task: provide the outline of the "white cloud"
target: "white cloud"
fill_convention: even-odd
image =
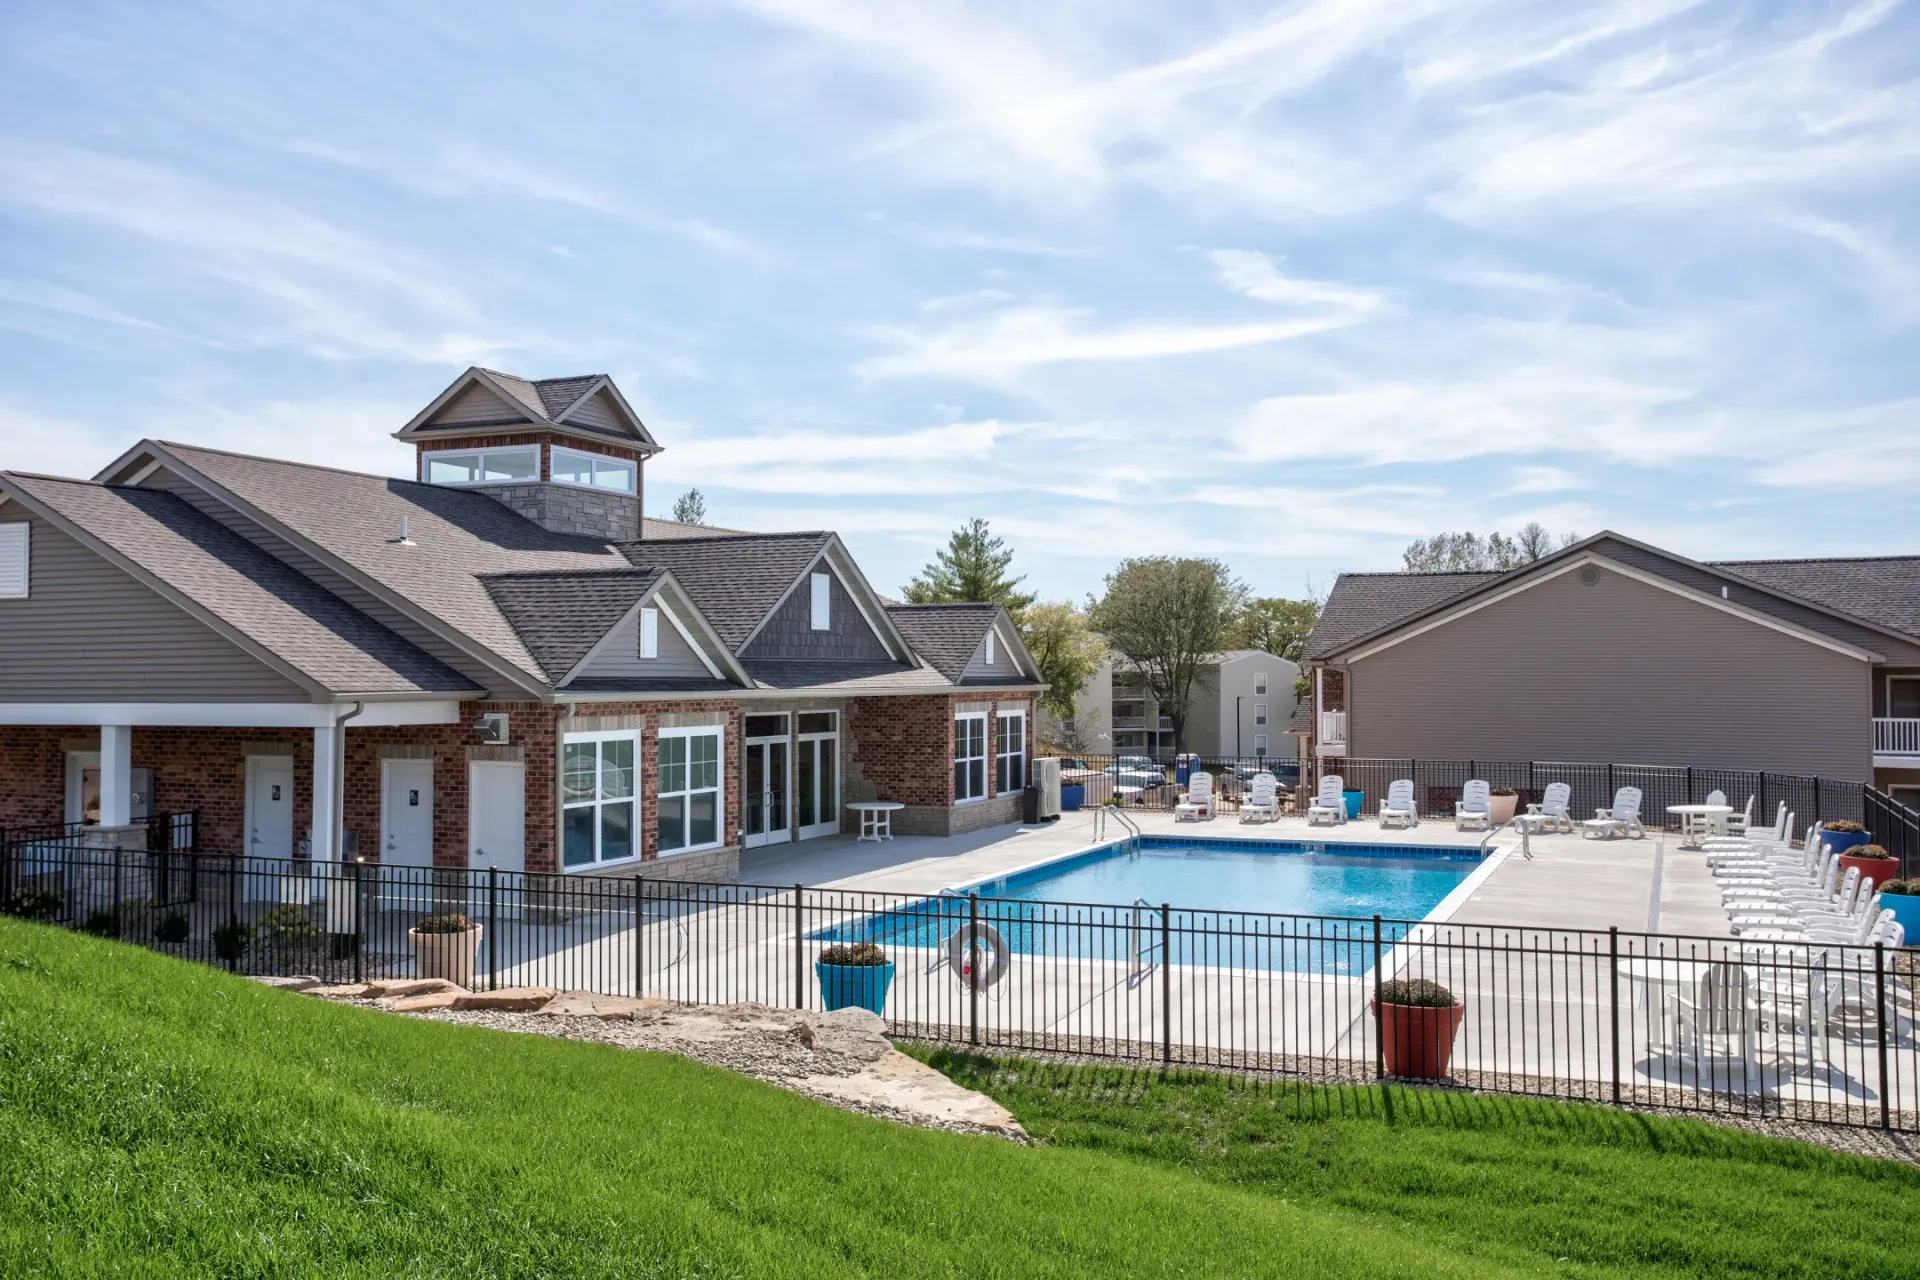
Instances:
[[[1370,311],[1382,302],[1384,296],[1378,292],[1332,282],[1303,279],[1284,275],[1271,255],[1248,250],[1216,250],[1209,255],[1220,270],[1222,280],[1229,288],[1253,298],[1277,304],[1325,306],[1357,312]]]

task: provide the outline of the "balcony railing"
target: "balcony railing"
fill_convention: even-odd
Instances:
[[[1874,722],[1875,755],[1909,755],[1920,757],[1920,718],[1876,718]]]
[[[1117,730],[1137,730],[1145,728],[1145,717],[1140,715],[1126,716],[1115,715],[1112,719],[1112,727]]]

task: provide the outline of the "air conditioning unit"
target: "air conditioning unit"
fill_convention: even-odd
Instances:
[[[491,713],[479,717],[475,723],[475,734],[480,743],[502,745],[507,744],[509,737],[509,716],[504,713]]]
[[[1059,819],[1061,813],[1061,763],[1059,757],[1041,757],[1032,760],[1030,784],[1039,792],[1036,813],[1037,820]]]

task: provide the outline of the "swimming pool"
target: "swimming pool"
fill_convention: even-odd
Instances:
[[[1382,916],[1381,945],[1390,946],[1462,884],[1484,861],[1478,849],[1142,835],[841,924],[815,935],[821,939],[930,947],[939,945],[968,918],[968,894],[977,895],[979,916],[996,927],[1016,954],[1121,961],[1166,949],[1175,963],[1312,973],[1361,974],[1371,967],[1374,951],[1373,915]]]

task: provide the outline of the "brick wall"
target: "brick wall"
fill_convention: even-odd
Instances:
[[[65,821],[65,758],[61,739],[90,735],[97,744],[98,730],[82,727],[0,726],[0,827],[50,824]]]
[[[1322,682],[1322,710],[1338,711],[1346,709],[1346,672],[1331,667],[1323,669]]]
[[[899,801],[908,807],[893,816],[893,829],[903,834],[954,835],[1017,820],[1019,811],[1018,797],[990,797],[955,805],[953,797],[953,723],[958,705],[991,705],[994,711],[1024,709],[1027,757],[1031,762],[1035,733],[1034,700],[1031,695],[1001,696],[964,693],[901,698],[856,699],[849,720],[852,736],[848,777],[872,782],[878,799]],[[993,727],[988,730],[989,778],[992,773]]]

